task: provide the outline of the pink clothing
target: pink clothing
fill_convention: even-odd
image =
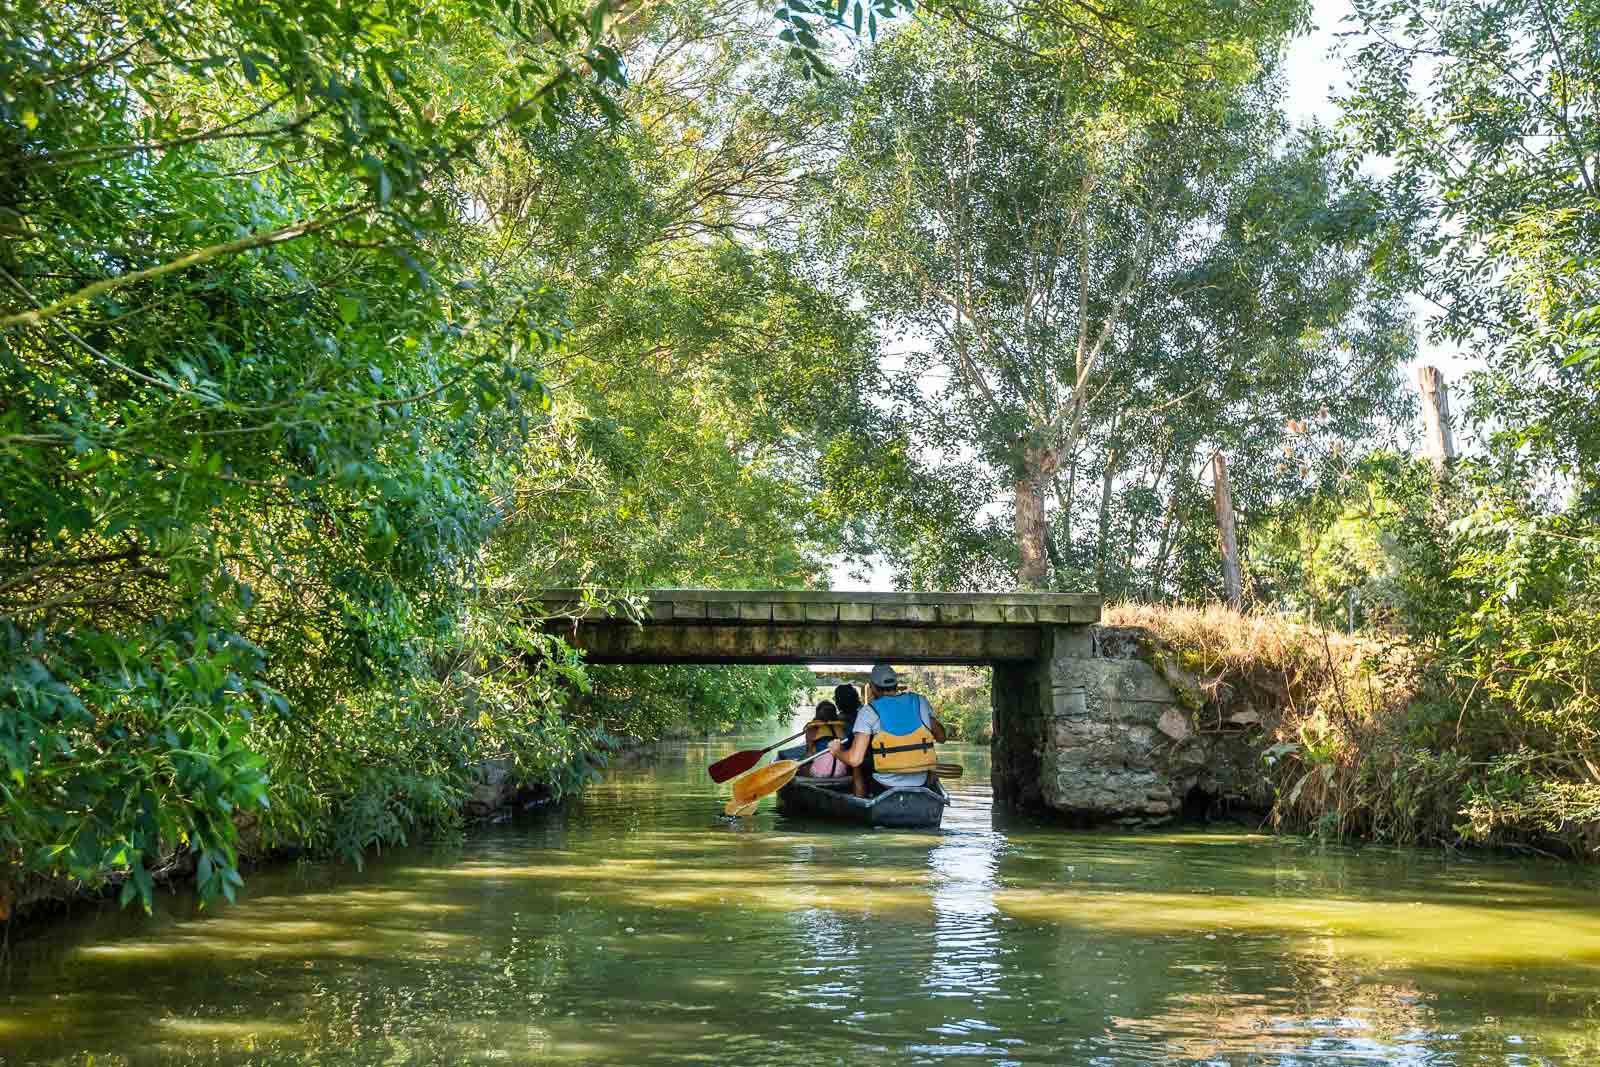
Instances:
[[[846,776],[850,773],[850,767],[831,753],[824,753],[812,761],[809,765],[808,772],[809,776],[826,778]]]

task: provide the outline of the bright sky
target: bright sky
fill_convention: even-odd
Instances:
[[[1287,94],[1283,107],[1295,124],[1317,120],[1331,127],[1340,115],[1333,98],[1347,87],[1342,61],[1332,55],[1337,33],[1353,29],[1344,21],[1354,12],[1348,0],[1317,0],[1313,17],[1314,30],[1291,44],[1286,61]],[[1476,362],[1454,350],[1439,347],[1422,338],[1418,358],[1408,371],[1406,381],[1415,383],[1415,365],[1438,365],[1448,382],[1457,380]],[[835,565],[831,578],[832,588],[843,590],[887,590],[892,588],[889,571],[878,565],[865,580],[852,579],[844,567]],[[1419,318],[1419,334],[1423,304],[1415,298],[1411,303]]]
[[[1318,120],[1330,125],[1337,119],[1338,111],[1331,97],[1346,85],[1341,65],[1329,56],[1335,41],[1334,34],[1342,29],[1341,22],[1353,12],[1346,0],[1322,0],[1316,7],[1314,17],[1315,29],[1307,36],[1297,39],[1290,47],[1287,61],[1288,93],[1285,108],[1291,119],[1297,123]]]

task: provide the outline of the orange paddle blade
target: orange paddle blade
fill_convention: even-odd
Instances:
[[[796,774],[800,765],[796,760],[779,760],[736,781],[733,786],[733,797],[741,804],[748,803],[775,792],[790,781]]]
[[[707,769],[713,782],[723,783],[744,773],[758,763],[764,753],[757,750],[743,750],[732,754],[716,762]]]
[[[760,801],[750,801],[746,803],[741,803],[736,799],[728,801],[724,810],[727,815],[734,817],[744,817],[753,814],[757,808]]]

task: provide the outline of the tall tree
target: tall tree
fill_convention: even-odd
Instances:
[[[1095,580],[1103,589],[1123,552],[1112,544],[1117,492],[1130,482],[1184,492],[1207,448],[1280,441],[1292,419],[1346,436],[1365,431],[1394,384],[1394,367],[1408,340],[1391,304],[1369,286],[1364,271],[1374,219],[1369,190],[1338,178],[1315,134],[1278,146],[1285,133],[1270,81],[1259,78],[1232,88],[1199,84],[1183,113],[1173,119],[1113,108],[1021,50],[931,27],[897,31],[865,57],[847,112],[845,150],[828,194],[825,237],[882,328],[906,341],[900,392],[909,417],[937,448],[921,457],[933,468],[949,460],[990,471],[1009,493],[1016,582],[1032,589],[1049,584],[1053,557],[1059,582]],[[1073,511],[1094,483],[1091,553],[1074,553]],[[1055,500],[1063,536],[1053,538],[1050,500]],[[1153,550],[1160,571],[1171,545]],[[855,205],[872,204],[861,221]]]
[[[165,7],[140,0],[25,4],[0,13],[0,498],[0,904],[22,869],[92,881],[128,869],[127,899],[151,899],[147,863],[178,847],[195,853],[203,900],[235,891],[240,811],[266,838],[349,853],[456,819],[474,765],[493,755],[560,789],[581,783],[596,722],[567,714],[581,665],[529,619],[479,593],[512,570],[504,520],[587,520],[530,537],[544,547],[581,528],[565,570],[608,580],[773,574],[796,581],[812,564],[797,479],[772,453],[806,427],[808,353],[848,365],[857,328],[779,257],[727,243],[785,190],[807,123],[772,126],[777,110],[745,106],[746,84],[724,77],[707,96],[686,66],[664,85],[652,75],[684,40],[737,43],[745,80],[772,64],[774,90],[795,79],[732,9],[694,3],[657,22],[666,4],[283,2]],[[586,488],[573,471],[598,456],[624,490],[598,507],[519,508],[528,487]],[[670,340],[680,412],[655,412],[632,369]],[[670,308],[693,280],[729,298],[701,323]],[[692,475],[653,495],[648,480],[676,450],[693,450]],[[749,510],[748,540],[660,536],[698,525],[736,530]],[[567,454],[541,447],[582,434],[588,444]],[[620,50],[631,50],[639,77],[625,84]],[[551,383],[578,398],[553,413]],[[691,508],[706,484],[716,491],[716,508]]]

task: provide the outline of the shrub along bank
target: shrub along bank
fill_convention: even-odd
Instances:
[[[225,830],[212,830],[232,847],[225,884],[232,891],[244,883],[240,869],[274,858],[301,855],[342,858],[359,866],[369,851],[460,831],[469,822],[517,800],[559,801],[599,777],[612,750],[683,731],[718,732],[787,714],[809,673],[789,668],[586,667],[570,658],[561,664],[560,694],[544,693],[538,714],[510,722],[487,711],[492,695],[480,678],[471,694],[463,679],[428,693],[414,690],[409,708],[398,699],[378,707],[346,710],[346,719],[320,715],[314,735],[329,744],[310,744],[261,720],[238,736],[266,805],[233,805]],[[94,857],[80,850],[82,866],[66,870],[30,869],[14,858],[0,869],[0,921],[22,918],[56,904],[117,892],[125,903],[153,893],[156,885],[205,880],[218,861],[175,830],[135,863],[129,854]],[[73,827],[69,817],[94,818],[68,809],[38,814],[39,826],[74,829],[81,838],[104,831],[94,823]],[[47,780],[72,782],[72,774],[95,774],[60,758]],[[523,669],[520,688],[537,692],[545,671]],[[520,687],[513,674],[501,680],[509,687]],[[13,835],[30,830],[26,824],[11,828]]]
[[[904,669],[905,684],[928,698],[945,726],[950,741],[975,744],[988,744],[992,739],[992,710],[989,671],[981,668],[912,666]]]
[[[1600,815],[1591,768],[1571,762],[1560,732],[1497,695],[1503,682],[1487,676],[1469,681],[1460,661],[1446,650],[1366,637],[1348,637],[1272,615],[1244,615],[1220,607],[1186,608],[1126,604],[1107,607],[1108,624],[1143,627],[1173,654],[1167,679],[1191,695],[1203,716],[1258,715],[1264,732],[1261,757],[1274,785],[1273,823],[1280,828],[1338,839],[1371,840],[1394,844],[1485,845],[1544,851],[1572,857],[1592,857],[1600,843]]]

